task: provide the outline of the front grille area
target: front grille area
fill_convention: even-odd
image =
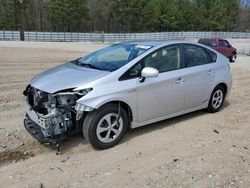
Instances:
[[[24,94],[26,97],[29,104],[33,109],[35,111],[39,113],[44,115],[48,114],[48,109],[47,111],[46,103],[48,103],[48,93],[41,91],[29,85],[24,92]]]

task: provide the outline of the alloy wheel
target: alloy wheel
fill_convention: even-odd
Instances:
[[[122,131],[123,127],[123,121],[122,117],[118,117],[118,114],[116,113],[110,113],[106,115],[98,122],[98,124],[96,129],[96,133],[98,140],[104,143],[109,143],[113,141],[118,138]]]
[[[216,109],[220,108],[221,104],[222,106],[224,95],[222,90],[217,90],[214,94],[212,98],[212,105],[214,109]]]

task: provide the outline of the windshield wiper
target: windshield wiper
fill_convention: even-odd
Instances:
[[[92,64],[86,63],[82,63],[78,61],[78,65],[88,67],[94,69],[101,70],[105,70],[101,68]]]
[[[99,70],[104,70],[102,69],[101,68],[96,66],[92,64],[84,63],[79,63],[79,65],[83,66],[87,66],[87,67]]]
[[[71,62],[76,64],[80,66],[83,66],[88,67],[94,69],[106,71],[112,72],[113,70],[102,68],[92,64],[88,63],[84,63],[79,61],[79,59],[72,61]]]

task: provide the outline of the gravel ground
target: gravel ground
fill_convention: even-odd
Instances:
[[[82,135],[69,139],[64,145],[62,152],[58,156],[54,149],[39,144],[30,137],[25,131],[22,123],[24,115],[22,107],[23,99],[22,92],[30,79],[36,74],[49,68],[80,56],[104,45],[96,43],[36,43],[0,42],[0,178],[0,187],[116,187],[224,187],[235,187],[250,188],[250,182],[250,94],[250,56],[239,56],[237,62],[231,65],[232,69],[234,82],[230,97],[221,112],[214,114],[209,114],[203,111],[196,112],[129,131],[121,143],[115,147],[104,151],[98,151],[87,145]]]

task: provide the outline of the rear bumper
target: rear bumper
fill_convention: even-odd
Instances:
[[[57,138],[49,138],[45,137],[42,131],[40,126],[30,119],[28,115],[24,120],[24,126],[27,131],[30,135],[41,143],[51,144],[52,145],[56,145],[60,143],[60,139],[59,137]]]
[[[229,100],[228,99],[230,95],[233,83],[231,72],[227,83],[227,91],[226,95],[225,100]]]

